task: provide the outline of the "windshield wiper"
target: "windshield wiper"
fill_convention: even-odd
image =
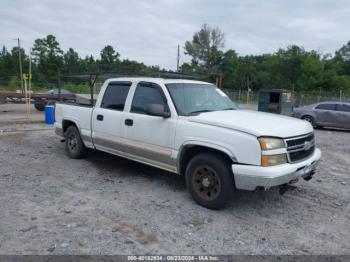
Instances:
[[[189,115],[194,115],[206,112],[212,112],[212,110],[197,110],[199,111],[194,111],[187,114]]]
[[[228,108],[222,109],[222,111],[231,110],[236,110],[236,108],[235,108],[231,107],[233,108]]]

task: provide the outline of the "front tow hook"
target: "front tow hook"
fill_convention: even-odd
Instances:
[[[312,179],[314,174],[315,174],[315,170],[314,170],[310,172],[307,176],[303,177],[305,181],[308,181]]]
[[[279,188],[279,193],[280,195],[284,195],[286,191],[291,190],[295,190],[296,188],[296,187],[289,184],[282,184],[284,185],[280,185]]]

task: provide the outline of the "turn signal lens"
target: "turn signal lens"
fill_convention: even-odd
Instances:
[[[262,150],[266,150],[266,144],[264,138],[259,138],[258,140]]]
[[[268,161],[269,163],[268,159],[268,156],[264,155],[261,157],[261,166],[268,166]]]
[[[287,163],[287,159],[286,154],[280,154],[276,155],[262,155],[261,160],[261,166],[273,166]]]

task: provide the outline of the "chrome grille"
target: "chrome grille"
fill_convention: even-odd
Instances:
[[[288,158],[289,162],[293,163],[294,162],[300,161],[307,158],[311,155],[312,155],[315,149],[315,142],[314,135],[315,134],[311,133],[310,134],[302,136],[286,139],[285,140],[287,147]]]

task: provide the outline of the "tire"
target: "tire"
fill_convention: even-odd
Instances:
[[[34,103],[34,107],[39,111],[44,111],[45,109],[46,103],[44,101],[40,100],[36,100]]]
[[[317,126],[315,120],[312,116],[308,115],[306,115],[302,117],[302,119],[309,122],[313,127],[314,128],[318,127]]]
[[[85,157],[87,152],[87,149],[83,143],[79,132],[76,126],[72,125],[68,127],[66,132],[65,133],[65,149],[69,157],[75,159],[79,159]]]
[[[229,163],[223,158],[218,155],[211,153],[200,153],[193,158],[186,167],[186,184],[189,191],[195,202],[204,207],[215,210],[222,209],[232,197],[234,190],[234,184],[233,175],[230,170]]]

